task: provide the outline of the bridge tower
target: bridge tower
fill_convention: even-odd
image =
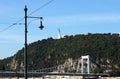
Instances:
[[[84,60],[87,60],[86,65],[87,63],[87,74],[90,74],[90,56],[88,55],[84,56],[82,56],[81,59],[81,73],[84,74],[84,63],[85,65]]]

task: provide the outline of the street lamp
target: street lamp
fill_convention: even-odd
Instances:
[[[42,21],[40,21],[40,26],[38,27],[42,30],[44,27],[42,23]]]
[[[24,16],[25,20],[25,42],[24,55],[24,75],[25,79],[27,79],[27,31],[28,33],[27,28],[27,18],[39,18],[40,20],[40,24],[39,28],[42,30],[44,27],[42,23],[42,19],[44,18],[40,17],[28,17],[27,14],[27,10],[28,10],[26,6],[25,7],[24,9],[25,13],[25,18]]]

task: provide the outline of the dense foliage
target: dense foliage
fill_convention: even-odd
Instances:
[[[118,34],[109,34],[111,33],[105,34],[90,34],[90,33],[87,35],[80,35],[70,36],[66,36],[63,38],[59,39],[55,39],[51,38],[40,40],[36,42],[32,43],[28,45],[28,70],[35,70],[43,68],[46,68],[54,66],[61,64],[63,64],[67,58],[71,58],[75,59],[80,57],[83,55],[87,55],[89,54],[91,58],[92,63],[95,63],[97,67],[91,72],[108,72],[112,75],[114,76],[115,75],[119,76],[120,70],[120,38]],[[2,69],[11,70],[15,70],[10,68],[8,64],[9,62],[13,61],[13,57],[17,62],[17,67],[14,69],[18,70],[22,70],[21,66],[23,62],[24,58],[24,48],[20,50],[19,50],[14,56],[0,61],[0,68]]]

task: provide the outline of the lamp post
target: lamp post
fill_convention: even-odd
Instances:
[[[44,27],[42,24],[42,17],[28,17],[27,14],[27,10],[28,10],[26,6],[25,7],[24,9],[25,13],[25,18],[24,16],[25,20],[25,42],[24,46],[25,44],[24,53],[24,75],[25,79],[27,79],[27,31],[28,33],[27,28],[27,18],[40,18],[40,24],[39,28],[42,30]]]

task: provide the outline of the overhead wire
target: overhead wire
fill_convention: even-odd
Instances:
[[[0,25],[2,25],[7,24],[5,25],[14,24],[12,23],[1,23],[0,21]]]
[[[50,4],[50,3],[54,1],[55,0],[51,0],[49,1],[38,8],[29,14],[28,16],[31,15],[41,9],[45,7]],[[22,21],[24,18],[25,17],[22,18],[14,23],[13,23],[7,27],[0,31],[0,33],[6,31],[7,30],[13,26],[18,24],[22,24],[18,22]]]
[[[19,22],[23,20],[25,18],[22,18],[19,20],[14,23],[13,23],[7,27],[0,31],[0,33],[5,31],[12,27],[13,26],[17,24],[21,24]]]
[[[43,8],[48,5],[55,0],[51,0],[49,1],[48,2],[44,4],[40,7],[29,14],[30,15],[31,15],[36,12],[42,8]]]

